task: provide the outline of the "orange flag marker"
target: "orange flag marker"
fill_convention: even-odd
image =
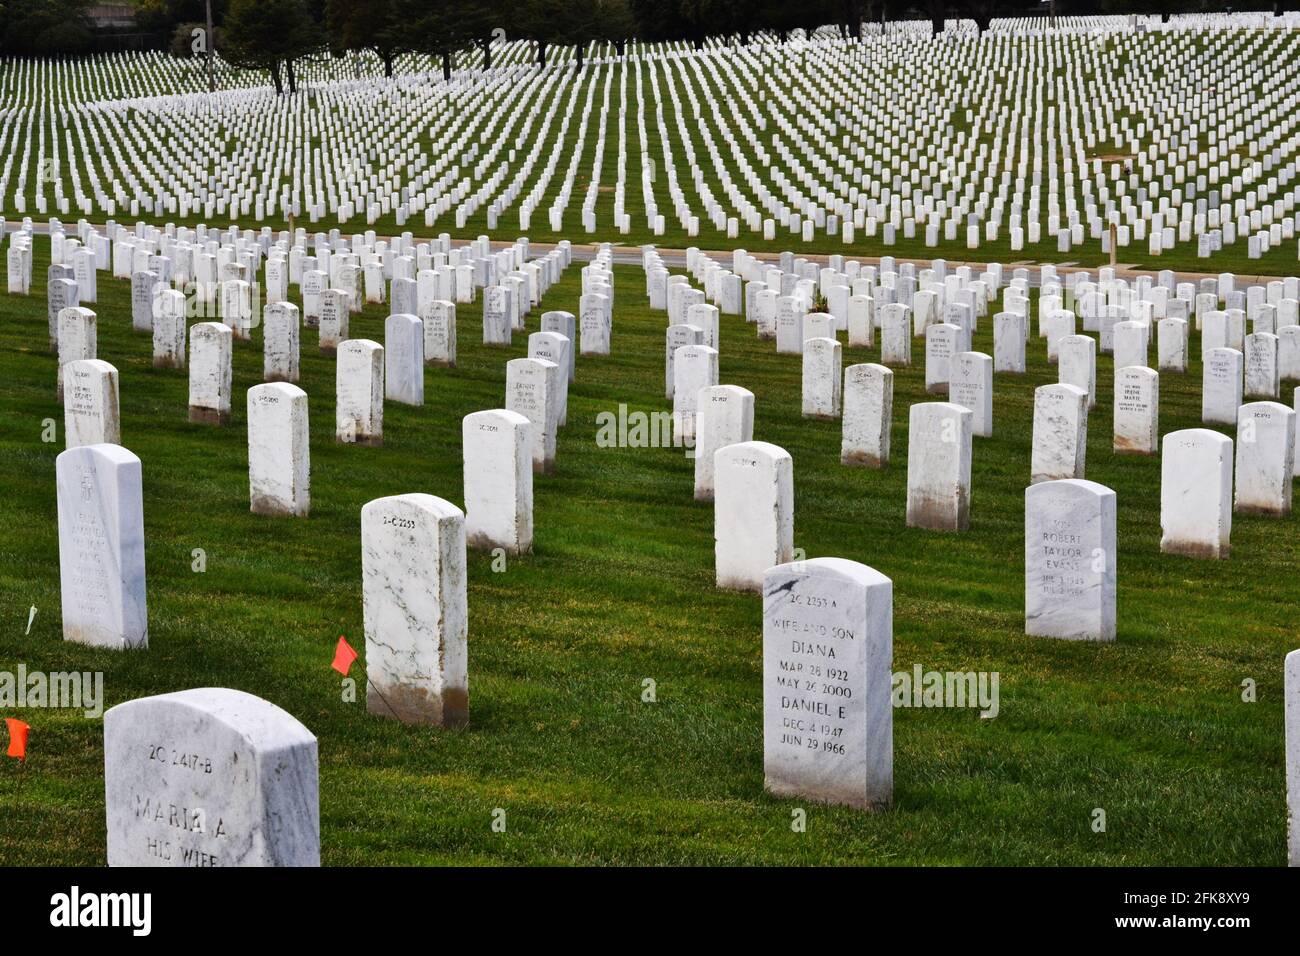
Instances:
[[[29,729],[29,724],[14,718],[5,718],[9,736],[9,742],[7,756],[12,757],[25,761],[26,751]]]
[[[354,649],[350,646],[344,637],[340,635],[331,667],[346,677],[352,664],[358,656]]]

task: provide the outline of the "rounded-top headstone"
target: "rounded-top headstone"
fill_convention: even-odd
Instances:
[[[1116,493],[1107,487],[1085,479],[1059,479],[1029,485],[1025,493],[1025,584],[1026,634],[1080,640],[1114,640],[1116,625]]]
[[[319,800],[316,738],[295,717],[261,698],[231,688],[202,688],[131,700],[108,710],[104,716],[105,798],[109,866],[319,866]]]
[[[122,649],[147,647],[148,640],[146,599],[141,464],[138,456],[117,444],[101,443],[67,449],[56,457],[56,470],[63,639],[97,646]]]
[[[764,776],[766,789],[780,796],[797,796],[867,809],[888,806],[892,799],[892,581],[867,565],[840,558],[819,558],[772,566],[763,575]]]

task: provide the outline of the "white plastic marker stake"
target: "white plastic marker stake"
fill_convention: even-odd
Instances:
[[[30,634],[30,629],[37,612],[37,607],[32,605],[29,612],[29,617],[25,634]]]

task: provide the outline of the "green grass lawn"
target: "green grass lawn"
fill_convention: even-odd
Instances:
[[[120,369],[123,443],[143,459],[150,635],[147,651],[115,654],[61,641],[54,462],[62,447],[62,413],[54,398],[55,358],[46,351],[45,283],[49,241],[37,238],[31,298],[0,296],[0,669],[104,671],[107,703],[205,685],[240,688],[279,704],[319,737],[322,859],[325,864],[1283,864],[1285,835],[1281,666],[1296,645],[1294,603],[1300,572],[1296,519],[1238,518],[1231,559],[1214,563],[1159,554],[1159,459],[1111,455],[1112,361],[1100,358],[1098,407],[1091,416],[1087,476],[1116,490],[1119,504],[1119,628],[1114,645],[1080,644],[1023,636],[1023,494],[1028,478],[1033,387],[1056,379],[1035,336],[1028,375],[995,378],[994,437],[975,441],[970,531],[952,536],[904,527],[908,405],[925,400],[923,367],[895,370],[893,465],[885,472],[841,468],[838,424],[800,419],[800,360],[779,355],[738,317],[723,317],[720,378],[756,393],[755,438],[781,444],[795,459],[795,544],[810,556],[839,556],[869,564],[894,580],[894,669],[998,671],[1001,714],[983,721],[975,710],[895,710],[895,808],[875,815],[767,797],[762,790],[761,600],[713,588],[712,508],[692,501],[692,464],[680,450],[597,448],[596,415],[625,403],[633,410],[662,411],[664,314],[649,311],[639,268],[617,266],[613,356],[580,358],[554,475],[535,479],[536,552],[495,573],[488,554],[469,556],[470,726],[461,732],[405,726],[344,702],[330,661],[339,634],[362,650],[359,510],[377,496],[424,491],[462,505],[460,419],[469,412],[503,405],[506,360],[526,354],[523,335],[510,350],[482,346],[479,306],[459,307],[459,368],[427,371],[424,408],[387,404],[383,448],[334,443],[334,363],[304,330],[301,383],[310,395],[313,512],[308,520],[258,518],[248,512],[245,393],[262,375],[261,337],[235,346],[234,421],[225,429],[186,422],[186,373],[152,368],[149,336],[131,332],[128,282],[100,279],[99,355]],[[101,723],[75,711],[11,711],[32,725],[28,762],[0,758],[0,864],[103,864],[105,857]],[[1161,432],[1199,425],[1200,363],[1185,376],[1162,374]],[[580,287],[576,262],[542,307],[575,309]],[[381,307],[352,319],[352,336],[383,340]],[[992,319],[984,319],[974,347],[992,353]],[[845,349],[845,364],[879,359],[878,350]],[[59,442],[41,442],[43,419],[57,419]],[[791,831],[793,808],[808,809],[807,832]],[[1259,702],[1243,703],[1240,684],[1255,680]],[[193,548],[207,552],[207,572],[191,571]],[[641,702],[644,679],[657,682],[657,703]],[[507,832],[492,831],[493,809],[506,810]],[[1106,832],[1092,831],[1094,808],[1106,810]]]

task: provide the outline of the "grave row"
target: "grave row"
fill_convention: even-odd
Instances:
[[[1009,20],[980,36],[963,27],[933,38],[913,26],[847,41],[828,30],[791,44],[634,45],[624,57],[596,57],[580,72],[559,61],[538,70],[515,41],[497,68],[434,79],[413,58],[395,78],[349,78],[325,69],[309,93],[286,100],[266,86],[239,86],[214,94],[173,94],[157,79],[103,81],[129,72],[116,62],[23,64],[14,108],[0,113],[0,140],[8,155],[0,171],[0,206],[22,214],[272,219],[293,215],[310,220],[445,224],[529,230],[540,212],[555,234],[577,219],[585,233],[643,231],[809,242],[1005,245],[1013,252],[1046,246],[1058,258],[1086,243],[1155,257],[1172,253],[1212,258],[1225,249],[1256,259],[1296,240],[1300,136],[1296,129],[1296,29],[1258,29],[1259,15],[1228,17],[1191,17],[1141,30],[1125,17],[1077,18],[1052,31]],[[171,76],[184,69],[164,59],[124,55],[137,73]],[[1295,26],[1291,13],[1269,25]]]

